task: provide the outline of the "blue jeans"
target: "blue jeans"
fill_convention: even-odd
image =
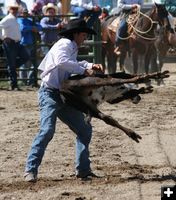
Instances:
[[[53,137],[54,136],[57,117],[63,122],[68,125],[68,126],[76,135],[76,156],[75,167],[78,172],[90,171],[89,148],[89,144],[91,140],[92,134],[92,127],[89,123],[84,120],[84,114],[79,111],[68,105],[63,102],[59,94],[59,91],[51,89],[42,86],[39,90],[39,95],[40,117],[40,130],[34,139],[30,150],[27,159],[25,172],[29,172],[38,173],[38,168],[42,161],[43,155],[44,157],[45,150],[48,144]]]
[[[96,12],[92,10],[88,10],[84,8],[76,6],[73,6],[72,4],[71,8],[71,12],[80,18],[83,18],[84,20],[84,17],[90,17],[87,22],[87,26],[91,28],[92,26],[93,28],[94,23],[98,18],[101,14],[101,10]]]
[[[125,18],[121,19],[118,30],[116,32],[116,44],[117,46],[123,41],[127,41],[120,38],[124,38],[128,37],[128,32],[127,34],[128,26],[128,25]]]
[[[15,42],[11,40],[12,41],[5,42],[4,40],[3,44],[3,48],[6,56],[7,57],[8,71],[10,79],[11,86],[16,87],[17,85],[17,78],[16,67],[20,67],[21,65],[25,63],[29,60],[29,56],[25,49],[25,47],[18,42]]]
[[[27,50],[30,56],[30,62],[29,62],[31,69],[28,74],[28,80],[29,78],[28,82],[28,85],[34,85],[36,84],[37,86],[37,68],[38,66],[36,58],[36,52],[37,54],[35,47],[32,45],[28,46],[27,45]],[[32,67],[31,65],[32,63]],[[27,67],[29,67],[28,65]]]

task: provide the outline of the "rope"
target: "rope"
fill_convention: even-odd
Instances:
[[[141,34],[146,34],[150,31],[151,31],[152,28],[154,23],[158,24],[158,22],[151,19],[151,17],[149,17],[149,16],[145,14],[140,11],[140,7],[139,9],[138,7],[137,12],[135,16],[135,20],[134,21],[134,16],[128,19],[127,22],[133,29],[136,34],[140,37],[147,40],[156,40],[156,37],[150,38],[140,35]],[[138,20],[140,15],[141,15],[149,19],[151,26],[146,31],[142,31],[136,28],[132,25],[133,23],[134,22]],[[122,40],[128,40],[131,36],[132,38],[131,34],[127,37],[120,37],[117,33],[117,37]]]
[[[147,18],[149,19],[151,25],[150,28],[145,31],[143,31],[139,30],[132,25],[132,23],[129,23],[129,24],[135,31],[139,33],[144,34],[148,33],[152,28],[153,26],[153,24],[158,24],[158,22],[157,21],[153,21],[149,16],[143,13],[139,10],[138,11],[138,18],[141,14],[142,15]]]
[[[135,29],[134,31],[136,34],[137,35],[142,38],[146,40],[152,40],[152,41],[157,39],[157,37],[153,37],[149,38],[151,37],[146,37],[141,35],[137,32],[136,31]]]

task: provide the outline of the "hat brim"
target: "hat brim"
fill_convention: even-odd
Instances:
[[[66,36],[68,34],[78,32],[83,32],[88,34],[97,35],[97,34],[93,29],[87,28],[78,28],[80,29],[76,28],[72,28],[74,29],[70,29],[68,30],[66,29],[59,32],[59,35],[64,36]]]
[[[19,6],[17,5],[10,5],[9,4],[8,9],[15,8],[19,9]]]
[[[42,11],[45,16],[46,14],[48,9],[54,9],[55,11],[56,16],[57,15],[59,10],[57,7],[58,6],[47,6],[47,5],[43,7]]]

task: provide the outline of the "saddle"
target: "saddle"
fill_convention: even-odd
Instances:
[[[116,31],[119,25],[120,21],[120,17],[117,17],[113,20],[112,21],[108,26],[108,30],[109,30],[116,33]]]
[[[138,14],[136,13],[132,13],[130,14],[129,15],[127,20],[128,26],[128,34],[132,34],[133,30],[133,28],[132,28],[136,23],[138,19]],[[118,27],[120,23],[121,17],[118,16],[113,20],[112,21],[108,26],[108,30],[116,33]]]

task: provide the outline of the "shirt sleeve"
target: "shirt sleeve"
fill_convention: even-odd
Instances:
[[[132,9],[132,5],[135,3],[131,4],[125,4],[127,3],[123,0],[118,0],[118,6],[120,10],[131,10]],[[145,0],[140,0],[135,4],[139,4],[142,8],[144,1]]]
[[[48,19],[47,18],[43,18],[40,23],[40,25],[41,25],[43,29],[57,29],[57,23],[56,25],[52,25],[47,23],[48,21]]]
[[[66,42],[61,44],[59,48],[59,50],[57,56],[53,57],[57,60],[54,61],[57,66],[61,69],[68,71],[69,73],[78,74],[83,74],[85,70],[89,65],[88,63],[79,63],[76,59],[77,53],[74,52],[78,50],[73,49],[71,42],[70,40],[70,42]],[[76,54],[76,56],[73,56],[73,54]]]
[[[78,62],[80,66],[84,67],[86,69],[92,69],[92,67],[93,63],[90,63],[84,60],[79,62]]]
[[[5,19],[5,18],[1,20],[0,23],[0,29],[7,28],[9,26],[8,19]]]

